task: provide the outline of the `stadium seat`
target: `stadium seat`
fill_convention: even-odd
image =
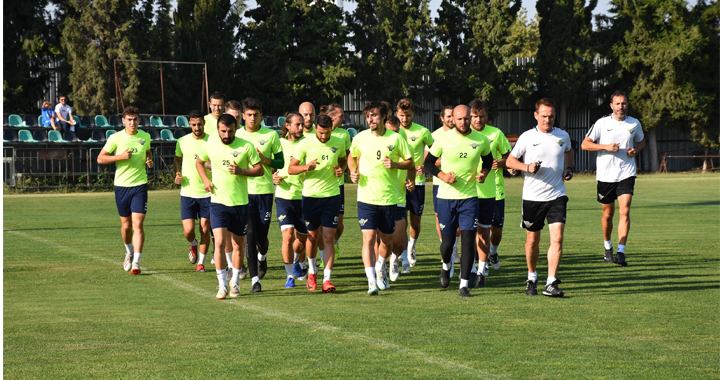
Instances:
[[[3,127],[7,127],[11,126],[9,124],[8,115],[3,115]]]
[[[105,142],[106,140],[106,136],[99,130],[93,130],[91,136],[91,138],[86,142]]]
[[[42,116],[34,117],[36,116],[31,115],[27,114],[29,115],[25,115],[25,122],[26,126],[31,127],[36,127],[41,125],[42,120]]]
[[[89,116],[82,116],[81,119],[81,124],[85,126],[86,127],[95,127],[95,125],[93,119]]]
[[[286,120],[286,117],[284,116],[280,116],[278,119],[278,127],[282,127],[284,124]]]
[[[178,139],[186,134],[184,130],[180,129],[176,129],[174,132],[174,136],[177,140]]]
[[[114,127],[122,127],[124,126],[122,122],[122,117],[117,115],[111,115],[109,119],[109,124]]]
[[[117,132],[116,130],[107,130],[105,134],[106,139],[109,139],[110,137],[111,136]]]
[[[66,143],[69,141],[64,140],[60,132],[55,130],[52,130],[48,132],[48,139],[50,142],[59,143]]]
[[[15,114],[11,114],[8,118],[9,125],[13,127],[25,127],[25,126],[22,119],[19,115]]]
[[[73,131],[65,131],[64,134],[64,139],[68,142],[81,142],[81,141]]]
[[[33,138],[32,133],[28,130],[21,130],[19,131],[18,132],[18,139],[20,142],[37,143],[38,141]]]
[[[108,121],[104,115],[96,115],[95,118],[95,126],[98,127],[105,128],[109,128],[113,126],[109,124]]]
[[[158,128],[162,128],[166,127],[163,123],[162,118],[161,118],[157,116],[152,116],[149,118],[150,124],[150,126]]]
[[[85,128],[89,127],[87,125],[83,125],[79,116],[73,115],[73,119],[74,119],[76,123],[76,127],[79,128]]]
[[[33,138],[39,142],[48,142],[47,136],[47,132],[43,130],[35,130],[33,133]]]
[[[167,129],[163,129],[162,131],[161,129],[161,136],[162,140],[169,141],[177,141],[177,139],[173,136],[172,131],[171,131]]]
[[[139,127],[144,127],[149,128],[151,127],[151,123],[147,115],[140,115]]]
[[[179,127],[187,128],[191,127],[189,125],[188,119],[184,116],[177,116],[176,121],[176,126]]]
[[[266,116],[264,120],[265,120],[265,125],[270,128],[272,128],[276,126],[276,118],[272,116]]]
[[[351,127],[349,128],[347,128],[347,130],[351,138],[351,139],[355,137],[358,133],[356,129]]]
[[[163,119],[163,124],[167,127],[176,127],[176,123],[174,119],[172,117],[168,116],[164,116]]]
[[[161,141],[162,139],[160,134],[158,130],[154,129],[151,129],[146,132],[151,135],[152,141]]]
[[[11,130],[4,130],[3,133],[3,138],[4,142],[16,142],[18,141],[18,137],[16,132]]]

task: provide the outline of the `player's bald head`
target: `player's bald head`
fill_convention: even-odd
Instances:
[[[301,114],[304,113],[315,113],[315,108],[313,104],[309,102],[302,102],[299,107],[299,111]]]
[[[470,112],[470,108],[468,106],[464,105],[459,105],[454,108],[453,113],[454,118],[458,116],[459,115],[469,116]]]

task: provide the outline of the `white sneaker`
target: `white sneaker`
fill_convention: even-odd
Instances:
[[[229,294],[230,298],[235,298],[239,296],[240,296],[240,288],[238,283],[232,283],[231,286],[230,292]]]
[[[412,249],[412,250],[408,252],[408,257],[409,265],[410,267],[414,267],[416,264],[417,259],[416,257],[416,253],[415,249]]]
[[[409,274],[411,273],[410,264],[406,262],[404,262],[403,261],[402,266],[401,274]]]
[[[460,257],[457,246],[455,246],[454,245],[452,254],[454,264],[460,264]]]
[[[452,278],[454,277],[454,269],[455,265],[454,261],[451,261],[451,268],[449,273],[449,277]]]
[[[134,257],[134,254],[130,254],[129,256],[127,253],[123,264],[125,272],[126,271],[130,271],[132,266],[132,262]]]
[[[390,281],[395,282],[398,278],[400,273],[399,268],[400,263],[397,257],[393,255],[391,255],[390,264]],[[395,259],[392,258],[395,257]]]
[[[379,295],[378,294],[378,288],[375,282],[368,284],[368,295],[373,296]]]
[[[385,290],[389,288],[390,287],[388,279],[387,270],[385,265],[383,265],[380,270],[376,269],[376,273],[377,285],[380,290]]]
[[[217,300],[221,300],[225,299],[228,293],[227,287],[223,286],[218,286],[218,292],[216,296]]]

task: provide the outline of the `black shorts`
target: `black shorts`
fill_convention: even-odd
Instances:
[[[344,184],[339,186],[340,194],[340,209],[339,214],[344,214],[345,200]]]
[[[505,199],[497,200],[496,198],[495,204],[492,222],[492,226],[499,228],[503,228],[504,223],[505,205]]]
[[[492,224],[496,201],[495,198],[478,198],[478,219],[477,226],[484,228],[490,228]]]
[[[562,196],[554,200],[542,202],[523,200],[522,205],[522,216],[521,227],[534,232],[542,230],[546,219],[549,224],[566,222],[566,216],[568,196]]]
[[[612,204],[620,195],[629,194],[632,196],[634,192],[634,186],[636,177],[633,176],[625,179],[619,182],[605,182],[597,181],[597,201],[603,204]]]
[[[407,210],[405,206],[400,206],[398,205],[396,210],[395,221],[396,222],[403,220],[407,218]]]
[[[253,214],[257,214],[261,223],[264,224],[270,224],[271,222],[272,212],[273,194],[248,194],[248,207],[247,212],[248,216]]]
[[[290,200],[279,198],[275,198],[276,203],[277,219],[281,230],[284,230],[288,228],[293,228],[300,234],[307,234],[307,231],[305,221],[303,217],[302,206],[302,200]]]
[[[433,197],[433,205],[434,211],[437,215],[437,196],[439,188],[439,185],[433,185],[433,191],[432,189]]]
[[[406,205],[407,211],[411,212],[413,215],[422,216],[424,208],[425,200],[425,185],[416,185],[413,192],[406,190]]]
[[[245,236],[247,232],[247,205],[231,206],[227,206],[217,203],[210,203],[210,213],[211,225],[213,229],[220,228],[224,228],[236,235],[241,236]]]
[[[146,214],[147,210],[148,192],[148,188],[147,183],[132,187],[123,187],[115,186],[114,188],[116,204],[119,216],[124,217],[129,217],[133,213]]]
[[[194,220],[199,219],[210,219],[210,197],[196,198],[181,196],[181,220],[185,220],[190,219]]]
[[[318,229],[322,226],[328,228],[337,228],[339,220],[340,195],[335,195],[335,196],[319,198],[313,197],[307,197],[303,196],[302,203],[302,214],[308,231],[314,231]]]

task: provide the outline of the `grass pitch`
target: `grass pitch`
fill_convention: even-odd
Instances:
[[[5,196],[3,238],[4,378],[416,378],[525,379],[530,378],[695,379],[720,377],[719,259],[720,247],[720,175],[675,174],[639,176],[632,208],[632,226],[627,251],[628,267],[604,264],[599,205],[595,200],[595,178],[577,177],[567,184],[569,201],[563,260],[559,272],[566,298],[525,297],[524,231],[519,228],[522,179],[509,179],[504,238],[500,248],[501,270],[491,270],[487,288],[473,289],[474,299],[458,298],[456,276],[447,291],[439,288],[439,243],[434,227],[430,190],[418,247],[418,265],[377,297],[369,297],[360,257],[361,235],[356,220],[355,185],[346,185],[346,228],[332,280],[339,290],[335,294],[309,293],[301,281],[295,289],[283,289],[285,276],[279,251],[280,232],[273,218],[268,271],[261,294],[249,295],[249,280],[240,281],[242,296],[235,300],[215,300],[216,277],[211,264],[207,273],[197,275],[186,259],[188,246],[181,233],[178,190],[150,192],[141,276],[132,276],[122,270],[124,252],[112,193]],[[540,285],[547,277],[545,252],[549,235],[544,229],[539,270]]]

